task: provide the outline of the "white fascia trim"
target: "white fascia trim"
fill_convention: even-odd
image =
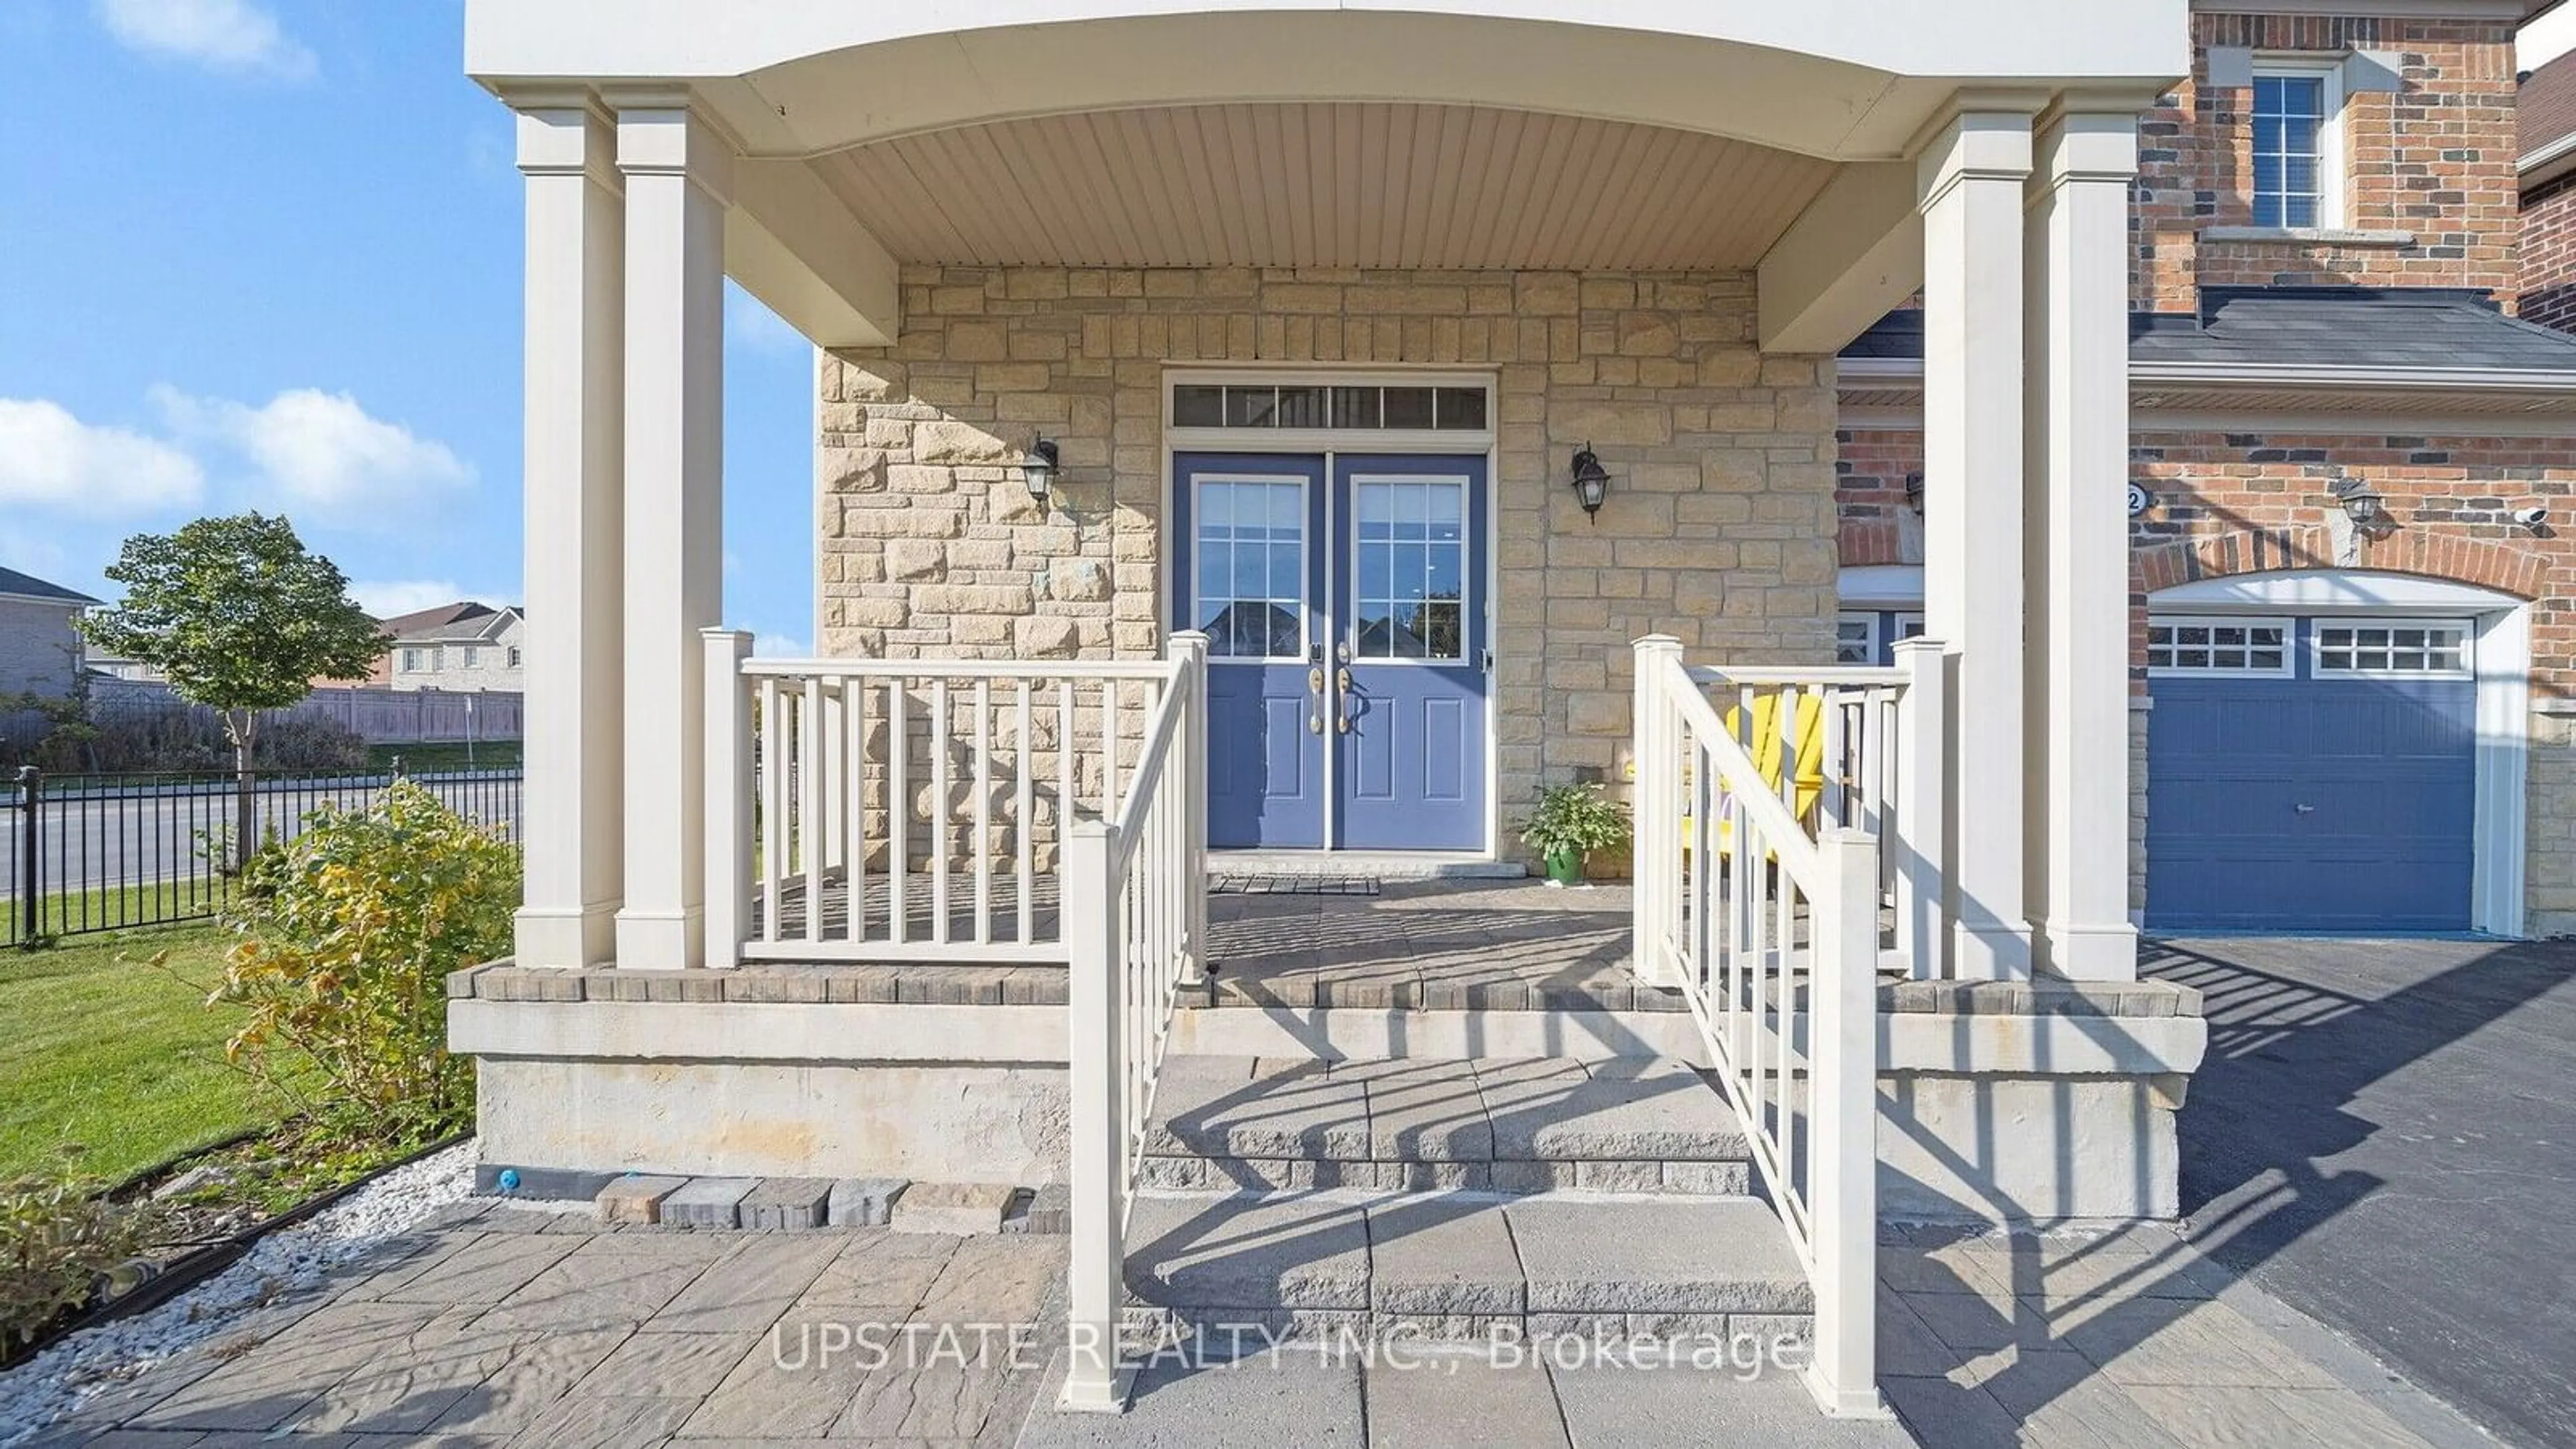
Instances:
[[[2149,594],[2148,607],[2155,612],[2358,613],[2474,614],[2521,607],[2521,599],[2467,583],[2415,575],[2328,569],[2227,576],[2184,583]]]
[[[2527,189],[2546,184],[2576,169],[2576,132],[2572,132],[2517,158],[2517,166],[2522,186]]]
[[[2340,388],[2365,387],[2426,391],[2576,392],[2576,370],[2350,367],[2293,364],[2203,363],[2133,363],[2129,371],[2133,386],[2143,384],[2167,386],[2181,384]]]
[[[1920,607],[1924,598],[1924,566],[1896,564],[1843,567],[1839,572],[1837,585],[1841,605],[1891,609]]]
[[[2128,370],[2132,386],[2216,385],[2255,388],[2309,387],[2331,389],[2367,387],[2414,391],[2576,392],[2576,370],[2357,367],[2306,364],[2133,362]],[[1921,361],[1908,358],[1847,358],[1839,364],[1839,383],[1881,383],[1918,380],[1924,375]]]
[[[94,600],[74,600],[52,597],[0,592],[0,602],[37,604],[76,612],[103,605]]]
[[[2416,18],[2522,20],[2530,6],[2519,0],[2191,0],[2190,8],[2194,13],[2318,15]]]

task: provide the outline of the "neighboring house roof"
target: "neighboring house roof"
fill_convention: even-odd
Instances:
[[[2199,314],[2131,314],[2131,378],[2139,406],[2181,409],[2372,409],[2513,417],[2516,428],[2563,427],[2576,417],[2576,337],[2504,316],[2487,293],[2465,289],[2324,287],[2205,287]],[[1888,315],[1844,350],[1841,384],[1846,405],[1918,406],[1924,339],[1922,313],[1909,309]]]
[[[463,620],[491,613],[489,606],[469,601],[460,601],[379,620],[380,627],[397,639],[426,634]]]
[[[461,602],[382,621],[382,626],[398,644],[470,643],[492,640],[507,632],[512,625],[523,621],[523,613],[516,605],[497,608],[470,601]]]
[[[0,595],[60,602],[84,607],[101,605],[102,601],[13,569],[0,567]]]
[[[2519,88],[2517,108],[2517,149],[2523,185],[2527,192],[2576,171],[2576,51],[2557,58],[2529,73]]]

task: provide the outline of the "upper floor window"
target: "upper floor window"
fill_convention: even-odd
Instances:
[[[424,650],[416,647],[406,647],[401,652],[400,668],[406,672],[417,672],[424,668]]]
[[[2258,66],[2252,82],[2252,221],[2255,226],[2296,229],[2340,226],[2335,121],[2341,98],[2337,72],[2331,66]]]
[[[506,667],[517,668],[521,666],[521,648],[517,646],[508,646],[506,650]]]
[[[477,667],[480,663],[480,648],[476,645],[469,644],[462,646],[462,666],[469,669]]]

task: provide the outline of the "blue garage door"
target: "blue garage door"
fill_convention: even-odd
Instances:
[[[2150,628],[2147,920],[2156,930],[2454,931],[2470,925],[2474,826],[2475,692],[2468,621],[2157,619]]]

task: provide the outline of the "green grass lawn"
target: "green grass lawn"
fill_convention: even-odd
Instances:
[[[280,1105],[223,1059],[222,1045],[240,1016],[234,1009],[207,1010],[201,988],[219,973],[223,940],[212,926],[183,926],[74,938],[44,950],[0,950],[0,1177],[52,1171],[65,1144],[80,1144],[82,1174],[113,1182],[245,1129],[270,1125],[281,1117]],[[168,967],[150,965],[150,956],[167,949]]]
[[[469,749],[463,742],[421,743],[370,746],[370,756],[373,767],[387,770],[398,756],[409,774],[463,770],[508,770],[522,767],[522,743],[517,739],[478,741]]]
[[[209,873],[195,878],[54,894],[44,897],[42,934],[59,938],[103,930],[119,931],[176,924],[210,917],[229,896],[230,881]],[[7,919],[0,921],[0,943],[15,944],[23,933],[23,915],[15,898],[0,902]]]

